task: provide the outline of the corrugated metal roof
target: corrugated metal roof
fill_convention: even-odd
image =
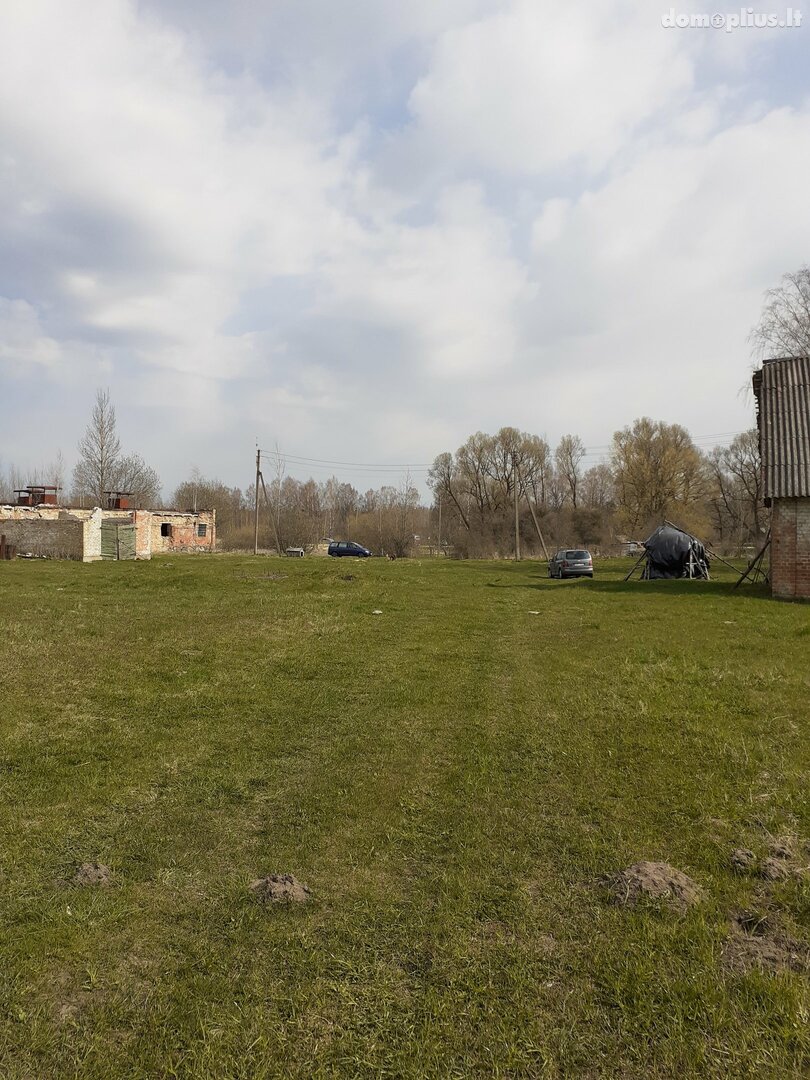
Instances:
[[[766,361],[761,370],[754,375],[754,390],[757,398],[760,445],[763,471],[764,495],[765,499],[778,498],[810,497],[810,357],[793,357]]]

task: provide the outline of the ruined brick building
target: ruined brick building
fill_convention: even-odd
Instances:
[[[774,596],[787,599],[810,598],[810,357],[790,357],[766,361],[753,377],[763,474],[763,493],[765,504],[771,506],[771,587]]]
[[[89,562],[105,559],[149,559],[154,554],[173,552],[213,552],[216,547],[216,510],[189,511],[156,509],[129,509],[125,493],[108,492],[107,507],[90,509],[58,506],[54,490],[33,486],[19,491],[16,505],[0,505],[0,534],[21,553]]]

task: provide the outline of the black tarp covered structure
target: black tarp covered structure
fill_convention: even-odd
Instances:
[[[658,527],[643,544],[646,554],[646,561],[641,579],[709,578],[709,559],[703,543],[691,535],[667,523]]]

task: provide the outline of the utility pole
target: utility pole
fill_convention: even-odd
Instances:
[[[545,556],[546,561],[548,561],[549,557],[543,536],[535,512],[528,490],[524,484],[524,492],[529,507],[533,522]],[[518,479],[520,482],[520,477],[519,470],[517,470],[518,475]]]
[[[442,553],[442,500],[440,494],[439,498],[438,513],[438,551],[440,557]]]
[[[261,451],[257,446],[256,459],[255,494],[254,511],[254,555],[258,555],[259,516],[259,493],[260,471],[260,459]]]
[[[514,492],[515,536],[515,561],[520,561],[519,513],[519,483],[517,465],[517,454],[513,450],[512,457],[515,486],[514,485]]]

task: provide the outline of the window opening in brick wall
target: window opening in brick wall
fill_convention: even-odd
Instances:
[[[161,537],[172,537],[172,525],[169,523],[163,522],[165,523],[161,523]]]
[[[206,537],[207,533],[207,524],[197,524],[197,535],[200,539]]]

